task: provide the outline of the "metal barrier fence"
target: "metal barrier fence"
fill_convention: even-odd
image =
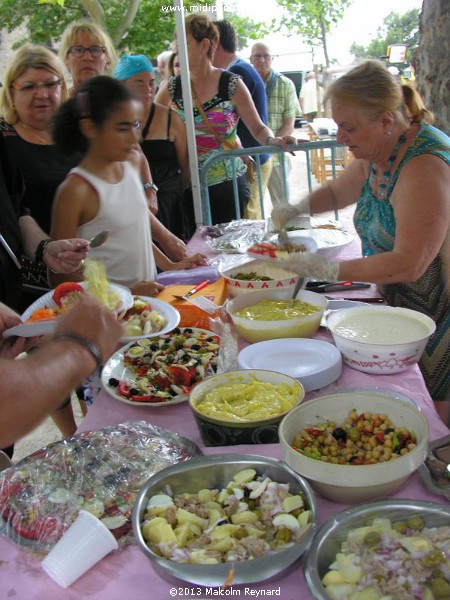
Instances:
[[[284,199],[287,203],[287,182],[285,160],[285,151],[277,146],[260,146],[253,148],[246,148],[234,150],[223,150],[216,152],[207,159],[200,170],[200,183],[203,223],[207,225],[212,225],[208,181],[208,173],[211,166],[220,161],[229,160],[233,157],[238,156],[250,155],[255,159],[261,211],[264,218],[264,197],[261,180],[261,173],[260,154],[278,154],[282,173]],[[346,147],[335,140],[305,141],[299,140],[298,146],[290,145],[290,149],[295,152],[305,152],[306,157],[308,188],[312,192],[312,180],[311,153],[323,148],[331,150],[331,169],[332,177],[336,178],[336,149]],[[237,220],[241,218],[238,193],[235,161],[231,161],[235,213]],[[336,219],[339,213],[335,210]]]

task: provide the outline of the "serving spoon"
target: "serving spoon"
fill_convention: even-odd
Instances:
[[[109,235],[109,231],[107,230],[103,230],[91,238],[89,242],[91,248],[96,248],[102,245],[107,239]]]
[[[301,277],[299,277],[296,282],[293,292],[291,300],[291,306],[292,308],[295,304],[295,300],[297,295],[300,290],[304,288],[304,286],[306,283],[306,279]]]

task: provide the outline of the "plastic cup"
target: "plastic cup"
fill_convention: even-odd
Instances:
[[[44,570],[59,585],[66,588],[113,550],[119,547],[117,541],[107,527],[97,518],[87,511],[81,510],[77,518],[41,563]]]

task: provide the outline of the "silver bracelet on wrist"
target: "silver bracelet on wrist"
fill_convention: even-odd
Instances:
[[[102,366],[103,362],[102,354],[100,349],[98,345],[90,340],[84,337],[74,333],[66,332],[62,332],[54,335],[53,338],[55,340],[63,340],[65,339],[70,340],[80,345],[89,351],[91,355],[94,359],[96,363],[96,369],[98,369]]]

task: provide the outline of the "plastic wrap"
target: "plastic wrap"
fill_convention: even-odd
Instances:
[[[137,421],[110,426],[96,431],[82,433],[50,445],[26,458],[15,466],[0,473],[0,531],[20,546],[29,547],[39,551],[50,550],[76,518],[81,508],[87,510],[103,521],[123,546],[133,540],[131,515],[138,491],[150,476],[172,464],[190,459],[202,454],[199,448],[190,440],[170,431],[152,425],[144,421]]]
[[[211,330],[215,333],[220,336],[220,345],[217,363],[217,373],[222,373],[237,370],[238,368],[237,358],[239,352],[238,339],[236,331],[230,320],[225,308],[226,307],[221,307],[217,317],[213,319],[210,319],[211,325]]]
[[[230,223],[202,228],[201,233],[206,239],[212,250],[221,253],[244,253],[250,246],[263,240],[265,236],[264,225],[264,221],[246,220],[242,219],[237,221],[231,221]]]
[[[196,267],[192,269],[175,270],[162,272],[157,275],[156,281],[161,284],[166,286],[175,285],[195,285],[206,279],[208,279],[210,283],[213,283],[219,279],[220,274],[216,266],[208,264],[209,265]]]

